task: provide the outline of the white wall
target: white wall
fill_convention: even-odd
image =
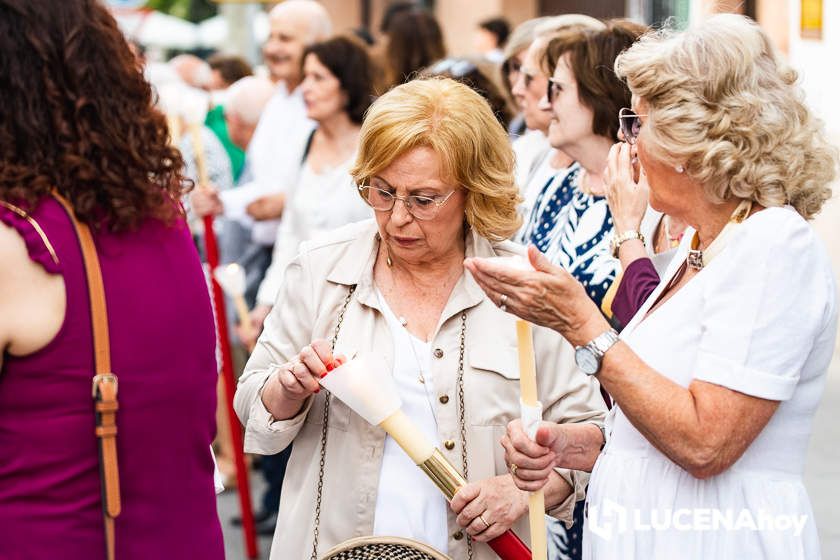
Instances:
[[[836,0],[823,0],[823,31],[821,40],[802,39],[800,33],[800,13],[801,5],[798,0],[794,0],[789,3],[790,15],[790,47],[789,58],[791,63],[799,72],[802,85],[806,92],[806,99],[809,105],[820,118],[825,121],[827,130],[834,140],[840,146],[840,3]]]

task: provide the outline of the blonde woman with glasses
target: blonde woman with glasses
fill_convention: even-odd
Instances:
[[[348,226],[303,245],[299,255],[286,270],[283,286],[237,390],[234,405],[246,428],[246,451],[272,455],[294,442],[282,495],[271,558],[315,558],[343,540],[360,535],[384,535],[414,538],[458,560],[489,560],[497,556],[485,543],[513,527],[527,541],[527,494],[515,487],[498,444],[508,422],[519,415],[519,379],[514,318],[490,301],[463,267],[465,257],[513,256],[522,249],[505,239],[518,228],[518,193],[513,181],[513,157],[504,129],[479,93],[449,78],[417,80],[398,86],[373,103],[362,126],[358,156],[351,171],[363,200],[372,207],[376,219]],[[369,351],[382,355],[391,368],[406,412],[470,481],[449,503],[390,437],[319,388],[318,381],[340,356]],[[579,428],[597,438],[604,407],[595,384],[574,368],[571,347],[550,329],[536,328],[534,335],[540,394],[551,422],[579,424]],[[575,501],[582,498],[587,475],[562,468],[550,475],[545,489],[548,512],[569,522]]]

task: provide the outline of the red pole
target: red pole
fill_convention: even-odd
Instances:
[[[225,390],[225,402],[229,422],[234,456],[243,530],[247,557],[252,560],[258,558],[256,532],[252,508],[248,474],[245,462],[241,429],[233,405],[233,397],[235,390],[235,385],[223,291],[212,273],[219,264],[219,255],[217,242],[213,226],[213,215],[208,215],[203,218],[206,255],[210,270],[210,275],[222,360],[222,372]]]
[[[513,531],[509,529],[501,535],[489,541],[488,544],[502,560],[531,560],[532,556],[531,551],[527,546]]]

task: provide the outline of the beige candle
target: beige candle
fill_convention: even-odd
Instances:
[[[432,457],[435,450],[435,446],[416,425],[405,414],[400,408],[379,424],[400,446],[409,456],[416,465],[421,465]]]
[[[534,351],[531,325],[526,321],[519,319],[516,324],[520,371],[520,385],[522,405],[532,408],[540,407],[538,399]],[[547,560],[547,548],[544,495],[543,490],[530,493],[529,500],[529,515],[531,539],[532,560]]]

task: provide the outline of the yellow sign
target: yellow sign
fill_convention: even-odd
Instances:
[[[823,27],[823,0],[801,0],[801,16],[800,21],[801,33],[801,37],[805,39],[812,39],[821,40]]]

